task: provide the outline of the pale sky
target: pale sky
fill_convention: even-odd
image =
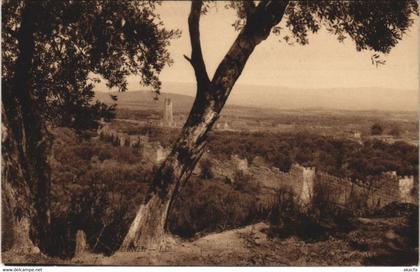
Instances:
[[[291,46],[279,41],[279,37],[272,35],[258,46],[251,56],[237,84],[282,86],[294,88],[316,89],[340,87],[369,87],[373,86],[402,89],[418,89],[419,81],[419,26],[417,17],[414,25],[399,44],[385,57],[386,65],[377,67],[371,64],[370,58],[373,52],[357,52],[353,43],[350,39],[346,39],[343,43],[339,43],[335,36],[329,34],[322,30],[318,33],[309,37],[309,45],[303,46],[297,45]],[[161,81],[180,82],[195,82],[194,73],[189,63],[183,58],[183,54],[190,56],[191,50],[189,41],[187,19],[190,7],[190,3],[186,1],[164,1],[158,11],[166,27],[179,29],[183,32],[181,38],[173,40],[169,50],[175,63],[170,67],[166,67],[161,75]],[[202,48],[207,68],[211,78],[219,63],[229,48],[237,34],[231,25],[234,21],[235,15],[234,11],[225,9],[223,2],[217,2],[217,8],[213,8],[208,14],[202,17],[200,24]],[[129,77],[129,90],[145,89],[137,84],[138,79],[134,77]]]

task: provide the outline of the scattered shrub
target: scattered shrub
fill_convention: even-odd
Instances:
[[[214,174],[212,170],[213,165],[210,159],[206,158],[200,160],[199,165],[201,170],[200,177],[203,179],[212,179],[214,176]]]
[[[371,216],[374,217],[381,217],[385,218],[392,217],[399,217],[404,216],[409,217],[414,214],[418,214],[418,205],[416,205],[409,203],[403,203],[393,202],[383,207],[377,211]]]
[[[371,135],[381,135],[383,131],[383,129],[381,125],[377,123],[376,123],[372,125],[371,128]]]

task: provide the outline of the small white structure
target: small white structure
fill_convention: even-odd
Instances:
[[[414,185],[414,177],[412,176],[405,176],[399,179],[399,188],[400,198],[400,202],[405,203],[415,203],[415,200],[413,195],[412,192]]]
[[[157,149],[156,150],[156,162],[159,163],[163,162],[169,154],[169,150],[164,149],[161,145],[158,145]]]
[[[238,155],[234,154],[236,155],[231,156],[231,158],[235,165],[237,169],[238,170],[243,171],[247,171],[248,169],[248,162],[246,158],[245,159],[241,159]]]

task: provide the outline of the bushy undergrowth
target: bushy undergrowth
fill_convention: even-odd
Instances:
[[[337,235],[350,231],[354,228],[353,221],[353,215],[349,210],[343,209],[331,204],[320,200],[325,199],[320,196],[314,198],[315,201],[306,205],[300,204],[298,199],[292,191],[285,189],[279,189],[276,194],[275,202],[271,210],[269,218],[270,226],[268,233],[270,237],[284,238],[290,236],[296,236],[305,241],[312,242],[326,239],[330,236]]]
[[[75,247],[75,235],[78,229],[85,231],[90,249],[94,251],[109,254],[118,249],[148,188],[148,183],[152,178],[154,167],[150,162],[143,161],[141,154],[127,147],[121,147],[93,140],[81,142],[76,141],[68,130],[60,130],[54,147],[53,158],[51,162],[52,168],[53,191],[52,210],[54,237],[51,246],[59,257],[71,257]],[[249,176],[238,170],[231,183],[215,179],[211,170],[211,161],[204,161],[200,166],[208,171],[200,177],[193,177],[185,186],[175,200],[169,215],[168,224],[170,231],[183,237],[191,237],[206,233],[239,227],[263,220],[268,216],[269,207],[266,201],[258,196],[260,189],[257,183]]]
[[[377,140],[365,141],[362,145],[353,141],[305,133],[290,133],[234,132],[218,132],[211,133],[209,147],[213,155],[222,160],[229,158],[233,153],[242,158],[247,158],[250,163],[256,156],[260,156],[272,165],[283,171],[288,171],[294,161],[302,165],[314,166],[318,169],[336,176],[363,180],[370,176],[378,176],[387,171],[396,171],[401,175],[418,175],[418,148],[401,141],[390,144]]]
[[[213,166],[211,160],[206,158],[204,158],[199,161],[199,165],[201,170],[200,173],[200,177],[204,179],[210,179],[214,177],[214,174],[212,168]]]
[[[364,260],[363,265],[368,266],[399,266],[418,265],[419,261],[419,220],[418,205],[416,205],[405,203],[391,203],[378,211],[373,217],[385,218],[390,217],[397,217],[400,224],[389,229],[384,238],[387,242],[379,254],[369,256]]]
[[[51,163],[52,169],[52,240],[50,245],[58,257],[69,257],[73,255],[75,244],[75,235],[78,229],[85,231],[90,249],[94,251],[109,254],[116,250],[124,237],[139,205],[146,191],[153,172],[153,166],[150,162],[142,161],[141,154],[127,147],[116,147],[99,141],[89,140],[79,143],[69,130],[63,129],[57,131]]]
[[[238,181],[241,185],[241,190],[235,189],[234,185],[225,182],[220,180],[207,180],[193,179],[184,187],[174,202],[168,218],[168,226],[170,231],[175,234],[185,238],[190,238],[201,234],[244,226],[265,219],[268,213],[268,207],[263,204],[263,200],[258,197],[258,192],[255,191],[255,185],[251,185],[251,182]]]
[[[52,174],[52,221],[54,233],[51,245],[59,257],[69,257],[74,253],[75,235],[78,229],[85,231],[90,249],[96,252],[111,254],[119,247],[147,190],[155,169],[150,160],[143,160],[141,152],[137,149],[115,146],[100,141],[88,140],[78,142],[69,130],[59,130],[55,143],[51,160]],[[231,181],[219,180],[211,170],[212,166],[210,161],[204,161],[199,164],[204,171],[200,177],[193,176],[177,196],[171,207],[168,220],[168,228],[172,233],[185,238],[197,237],[201,234],[235,228],[265,220],[270,222],[269,234],[274,237],[298,236],[307,241],[315,241],[350,230],[352,226],[352,213],[347,209],[340,209],[333,205],[329,205],[323,191],[316,191],[312,205],[303,208],[298,204],[294,195],[288,191],[279,191],[274,200],[259,193],[261,189],[252,177],[240,171],[236,171]]]

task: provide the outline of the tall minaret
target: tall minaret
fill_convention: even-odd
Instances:
[[[172,127],[173,125],[173,109],[172,102],[170,98],[165,98],[164,100],[163,119],[163,126],[166,127]]]

